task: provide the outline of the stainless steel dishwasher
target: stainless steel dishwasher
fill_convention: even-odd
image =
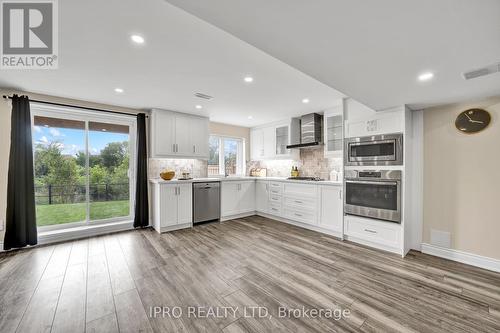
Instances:
[[[209,221],[216,220],[220,219],[220,182],[204,182],[200,183],[193,183],[193,224]]]

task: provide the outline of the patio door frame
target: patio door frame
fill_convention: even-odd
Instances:
[[[136,156],[137,150],[136,139],[137,117],[132,114],[129,116],[87,110],[76,107],[65,107],[49,105],[34,102],[30,102],[31,115],[32,133],[34,132],[34,120],[35,116],[39,116],[72,120],[85,122],[85,142],[86,164],[86,202],[86,219],[82,221],[37,227],[40,232],[80,227],[84,227],[114,223],[119,222],[128,222],[133,221],[135,210],[136,166],[137,162]],[[124,125],[129,127],[129,169],[128,173],[129,179],[129,215],[119,217],[90,221],[90,199],[89,136],[89,122],[97,122]],[[33,156],[35,153],[35,149],[33,149]],[[35,157],[32,162],[35,163]]]

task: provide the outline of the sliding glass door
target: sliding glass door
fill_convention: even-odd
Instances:
[[[70,108],[50,107],[32,103],[34,162],[37,224],[39,228],[52,229],[131,220],[133,213],[134,174],[135,148],[135,132],[136,124],[135,117],[113,115]]]

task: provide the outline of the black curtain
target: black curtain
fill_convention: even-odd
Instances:
[[[146,130],[146,115],[141,113],[137,115],[137,165],[136,188],[135,209],[134,228],[149,226],[149,215],[148,192],[147,165],[147,157]]]
[[[19,248],[24,246],[37,244],[37,234],[35,204],[33,160],[33,153],[31,127],[31,120],[30,105],[28,97],[13,95],[12,100],[11,131],[11,140],[9,161],[7,203],[6,222],[6,229],[4,241],[4,249]]]

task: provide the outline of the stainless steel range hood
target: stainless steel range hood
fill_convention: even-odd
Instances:
[[[311,113],[298,118],[292,120],[292,129],[291,144],[287,146],[287,149],[308,147],[321,145],[323,141],[323,115],[316,113]],[[301,134],[294,137],[293,133],[299,133]]]

